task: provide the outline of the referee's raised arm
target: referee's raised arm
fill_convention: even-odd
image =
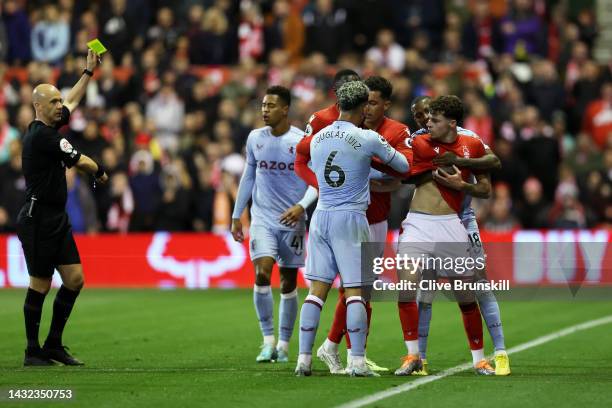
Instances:
[[[71,113],[76,108],[84,95],[90,79],[93,75],[93,72],[99,60],[99,56],[89,48],[87,58],[86,67],[83,71],[81,77],[70,91],[67,96],[64,104],[69,110]]]

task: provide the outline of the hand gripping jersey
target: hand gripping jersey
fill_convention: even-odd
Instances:
[[[386,117],[376,130],[389,144],[392,147],[405,156],[410,163],[412,160],[412,151],[407,142],[410,137],[410,133],[408,127],[402,123]],[[385,192],[371,192],[370,204],[367,210],[366,215],[370,224],[375,224],[387,220],[390,211],[391,203],[391,193]],[[379,162],[378,158],[374,158],[374,161]]]
[[[431,135],[425,134],[413,138],[412,144],[413,158],[413,164],[411,170],[411,175],[416,175],[438,168],[431,163],[435,157],[442,154],[447,151],[451,151],[460,157],[473,158],[483,157],[485,153],[485,146],[480,139],[458,132],[457,139],[452,143],[443,143],[437,142],[431,139]],[[465,193],[442,186],[436,185],[445,201],[459,214],[462,208],[462,202],[465,197]],[[471,173],[468,169],[462,169],[462,176],[465,181],[469,181]]]
[[[476,220],[475,212],[471,206],[472,196],[468,194],[465,194],[460,210],[458,214],[462,222],[466,224]],[[457,130],[458,134],[473,137],[479,140],[483,140],[476,133],[468,129],[467,129],[458,126]],[[428,134],[428,130],[423,128],[418,130],[411,135],[408,144],[411,146],[413,142],[416,137]],[[475,182],[475,179],[472,174],[470,182]],[[485,150],[490,149],[488,145],[484,144]]]

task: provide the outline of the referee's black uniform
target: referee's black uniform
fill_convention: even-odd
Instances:
[[[73,148],[69,142],[58,133],[58,129],[69,122],[70,112],[64,105],[61,119],[53,128],[38,120],[32,121],[23,139],[22,166],[26,182],[26,201],[18,216],[17,232],[23,248],[29,275],[44,278],[52,277],[55,267],[61,265],[80,264],[80,257],[73,237],[70,223],[65,208],[67,197],[67,189],[65,169],[73,166],[78,162],[81,155]]]
[[[82,156],[58,132],[59,128],[68,123],[70,116],[69,110],[65,105],[62,109],[61,119],[52,127],[37,119],[31,123],[22,141],[22,167],[26,182],[26,201],[18,216],[17,232],[23,248],[29,275],[33,277],[51,280],[55,268],[61,265],[81,264],[79,255],[65,207],[67,199],[66,169],[77,164]],[[24,305],[24,313],[28,346],[25,353],[24,365],[53,365],[55,361],[68,365],[82,365],[83,363],[68,353],[61,340],[64,328],[80,290],[74,290],[62,285],[57,294],[53,306],[53,315],[48,336],[42,349],[39,344],[38,335],[43,303],[46,295],[29,288]]]

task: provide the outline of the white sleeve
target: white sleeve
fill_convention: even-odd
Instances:
[[[297,203],[301,206],[306,210],[315,202],[318,197],[318,191],[315,187],[309,186],[306,191],[302,199]]]
[[[409,169],[409,165],[405,156],[390,146],[384,138],[376,132],[370,131],[367,139],[370,140],[371,150],[374,156],[378,157],[384,164],[389,166],[398,172],[403,173],[407,172]]]
[[[249,142],[247,139],[246,151],[247,161],[240,181],[235,204],[232,216],[233,219],[239,219],[247,205],[250,198],[251,198],[256,176],[256,162]]]

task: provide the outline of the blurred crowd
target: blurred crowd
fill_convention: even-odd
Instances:
[[[416,131],[409,107],[414,96],[457,94],[467,106],[464,126],[477,132],[501,159],[504,168],[492,174],[495,192],[491,200],[474,202],[482,228],[504,232],[519,228],[564,228],[609,227],[612,223],[612,61],[597,61],[593,55],[599,36],[594,0],[98,0],[84,1],[4,0],[0,7],[0,231],[14,231],[17,212],[23,202],[25,183],[21,172],[20,139],[35,116],[31,103],[32,87],[50,81],[65,93],[81,76],[89,39],[98,38],[109,49],[89,86],[85,98],[63,131],[78,150],[103,163],[112,177],[107,185],[94,187],[89,177],[68,170],[69,196],[67,207],[75,232],[132,231],[227,231],[239,179],[244,166],[243,151],[250,129],[261,127],[260,104],[266,87],[279,84],[292,89],[291,122],[302,129],[312,113],[334,102],[330,81],[338,68],[353,68],[364,77],[376,74],[389,78],[394,86],[393,104],[388,116],[406,123]],[[396,228],[407,210],[410,194],[406,186],[394,196],[391,226]]]

